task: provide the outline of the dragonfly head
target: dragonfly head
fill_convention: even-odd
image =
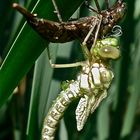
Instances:
[[[95,47],[93,49],[93,53],[91,53],[96,55],[94,56],[100,59],[115,59],[119,58],[120,54],[119,44],[117,39],[115,38],[104,38],[106,39],[99,40],[97,41]]]

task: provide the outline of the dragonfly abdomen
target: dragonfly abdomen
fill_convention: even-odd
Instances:
[[[65,111],[70,103],[75,99],[82,96],[82,95],[81,91],[80,93],[79,82],[75,81],[71,81],[67,83],[68,85],[66,89],[62,91],[61,92],[60,94],[54,102],[47,115],[45,119],[42,131],[42,140],[53,140],[55,136],[55,132],[57,128],[57,126],[61,118],[62,118]]]

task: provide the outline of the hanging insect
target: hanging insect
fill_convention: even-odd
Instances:
[[[94,40],[96,40],[95,33],[99,29],[98,38],[102,39],[102,37],[107,35],[112,29],[124,16],[126,12],[126,4],[121,0],[116,1],[116,3],[111,7],[109,7],[109,5],[108,1],[105,0],[106,4],[108,9],[106,10],[101,11],[100,8],[99,4],[97,0],[94,0],[97,8],[97,10],[94,9],[90,6],[89,6],[87,1],[85,2],[86,4],[92,11],[97,13],[97,16],[84,17],[74,21],[63,22],[57,6],[54,0],[51,1],[53,2],[59,21],[59,22],[50,21],[45,19],[39,18],[38,19],[37,14],[33,14],[28,11],[27,10],[16,3],[13,3],[13,8],[14,8],[20,12],[22,14],[23,14],[27,21],[30,26],[42,36],[42,37],[51,42],[58,43],[62,43],[71,41],[77,39],[82,43],[85,38],[85,37],[93,26],[94,28],[94,30],[90,36],[87,42],[87,46],[91,47],[91,44],[92,46]]]
[[[85,55],[87,61],[76,63],[75,62],[75,66],[82,66],[82,69],[80,74],[78,75],[77,80],[67,81],[62,84],[63,89],[60,94],[54,102],[52,106],[49,110],[47,115],[45,119],[42,131],[42,140],[54,140],[55,134],[56,129],[59,122],[68,106],[71,102],[77,98],[80,98],[76,111],[77,129],[78,131],[82,130],[87,119],[90,114],[93,113],[100,103],[107,95],[107,90],[109,87],[114,76],[113,73],[110,68],[109,61],[111,59],[116,59],[120,56],[120,52],[118,44],[118,40],[115,38],[104,38],[106,39],[98,40],[96,43],[89,51],[86,45],[86,38],[82,45],[83,51]],[[74,64],[69,64],[69,66],[74,66]],[[55,67],[59,67],[59,65],[54,65]]]
[[[92,10],[97,13],[97,16],[85,17],[75,21],[63,22],[61,16],[54,0],[52,0],[60,22],[55,22],[43,19],[39,19],[36,14],[32,14],[14,2],[13,7],[23,14],[32,28],[38,32],[41,36],[51,42],[56,42],[62,43],[78,39],[82,44],[81,46],[86,59],[87,60],[83,62],[79,62],[72,64],[61,65],[52,64],[53,67],[71,67],[82,66],[82,69],[76,80],[68,81],[63,83],[63,89],[50,109],[45,119],[42,131],[42,140],[54,140],[55,134],[56,129],[58,124],[64,113],[66,109],[71,102],[77,98],[80,98],[76,111],[77,129],[78,131],[82,130],[87,119],[90,114],[93,113],[100,103],[107,95],[107,90],[109,87],[114,76],[110,68],[109,61],[111,59],[117,59],[120,55],[120,51],[118,45],[118,40],[115,38],[106,37],[108,38],[103,39],[104,36],[108,35],[116,24],[124,17],[126,10],[126,4],[122,0],[118,0],[112,7],[109,7],[107,0],[104,1],[107,3],[107,10],[101,11],[97,0],[95,0],[96,5],[98,10],[95,10],[85,2],[87,6]]]

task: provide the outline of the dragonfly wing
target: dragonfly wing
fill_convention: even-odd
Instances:
[[[92,96],[90,97],[86,95],[82,98],[81,98],[79,102],[75,113],[76,113],[77,128],[78,131],[81,131],[83,128],[86,122],[88,117],[91,112],[91,110],[93,102],[95,102],[95,96]]]
[[[92,102],[93,104],[92,103],[91,114],[92,114],[99,105],[103,99],[107,97],[107,91],[105,90],[104,89],[103,93],[102,93],[98,96],[96,97],[94,102]]]

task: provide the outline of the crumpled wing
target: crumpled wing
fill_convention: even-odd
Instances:
[[[95,96],[89,96],[85,95],[85,96],[81,98],[79,102],[75,113],[76,113],[77,128],[78,131],[81,131],[83,128],[86,122],[88,117],[91,112],[91,110],[92,106],[95,101]]]
[[[99,95],[99,96],[96,97],[94,103],[92,104],[91,113],[92,114],[99,105],[103,99],[107,97],[107,91],[105,89],[102,94],[101,92]]]
[[[85,96],[81,98],[79,102],[75,113],[76,113],[77,129],[79,131],[81,131],[83,128],[87,120],[89,115],[92,114],[99,105],[103,99],[107,97],[107,91],[105,90],[97,96],[91,95],[93,96],[89,96],[85,95]]]

